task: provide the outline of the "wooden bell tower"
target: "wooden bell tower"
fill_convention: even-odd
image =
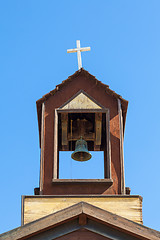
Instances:
[[[122,239],[135,240],[141,239],[156,240],[160,239],[160,233],[142,225],[142,197],[138,195],[130,195],[130,189],[125,187],[124,172],[123,145],[123,140],[128,102],[109,88],[110,87],[99,81],[92,75],[82,68],[82,63],[80,55],[81,51],[89,50],[89,48],[81,48],[79,40],[77,43],[77,49],[68,49],[68,52],[77,52],[79,70],[60,84],[53,90],[37,101],[37,107],[41,153],[40,164],[40,187],[36,188],[34,196],[22,196],[22,216],[21,220],[22,226],[0,236],[1,239],[46,239],[50,240],[56,239],[63,240],[70,239],[79,240],[95,239],[104,240],[113,239],[118,240]],[[102,179],[59,179],[59,155],[60,151],[72,151],[76,148],[72,155],[73,159],[80,161],[92,160],[90,153],[87,151],[103,151],[104,160],[104,174]]]
[[[77,43],[77,49],[68,49],[68,52],[77,52],[78,56],[78,66],[79,70],[65,80],[53,90],[45,95],[37,101],[37,107],[41,153],[40,164],[40,187],[35,189],[35,196],[22,196],[22,225],[59,211],[77,204],[84,202],[116,214],[138,223],[142,223],[142,197],[135,195],[130,195],[130,189],[125,187],[124,170],[123,145],[123,141],[126,117],[128,102],[119,95],[110,89],[108,85],[105,85],[88,72],[82,68],[81,51],[87,51],[91,48],[81,48],[79,40]],[[78,139],[83,139],[89,151],[103,151],[104,173],[102,179],[59,179],[59,155],[60,151],[74,151],[76,143]],[[92,157],[89,161],[92,163]]]
[[[54,90],[47,94],[37,101],[37,106],[40,136],[41,156],[40,181],[40,189],[39,194],[46,195],[51,195],[56,194],[60,195],[69,194],[125,194],[124,170],[123,155],[123,139],[125,122],[128,102],[111,90],[107,85],[103,84],[85,70],[81,68],[81,69],[57,86]],[[76,141],[82,136],[87,143],[89,151],[104,151],[104,179],[59,179],[59,151],[70,151],[74,149]]]
[[[87,71],[81,68],[66,80],[61,83],[52,91],[45,95],[37,101],[37,106],[41,152],[40,167],[40,187],[35,189],[35,196],[22,196],[22,225],[38,219],[81,202],[85,202],[100,208],[129,219],[138,223],[142,223],[142,198],[137,195],[130,195],[129,188],[125,188],[124,173],[123,146],[123,140],[125,124],[128,102],[109,88],[110,87],[99,81]],[[81,136],[87,143],[89,151],[104,151],[104,177],[101,179],[59,179],[59,151],[74,151],[76,142]],[[90,160],[92,164],[92,157]]]

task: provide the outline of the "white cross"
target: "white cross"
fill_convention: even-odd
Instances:
[[[89,51],[92,49],[89,47],[85,47],[81,48],[80,45],[80,40],[77,40],[76,42],[77,46],[78,47],[73,49],[69,49],[68,48],[67,53],[70,53],[77,52],[78,64],[79,71],[82,67],[82,63],[81,54],[82,51]]]

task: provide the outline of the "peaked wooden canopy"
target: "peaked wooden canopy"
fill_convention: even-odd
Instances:
[[[126,116],[128,104],[128,101],[124,99],[118,94],[114,91],[109,88],[109,86],[96,79],[96,77],[91,74],[87,71],[85,69],[81,68],[80,70],[76,71],[73,75],[69,76],[66,80],[62,81],[62,83],[58,85],[57,85],[55,89],[46,94],[36,102],[37,106],[38,121],[39,127],[39,133],[41,130],[41,119],[42,113],[41,115],[42,109],[42,103],[48,100],[50,97],[63,90],[63,88],[67,86],[69,84],[76,79],[78,80],[78,77],[83,76],[87,79],[92,81],[94,87],[100,87],[104,90],[105,88],[106,93],[114,98],[119,99],[121,100],[123,116],[123,123],[125,127]]]
[[[109,86],[99,81],[91,74],[82,68],[60,84],[54,89],[37,101],[37,107],[39,130],[39,136],[41,152],[40,183],[39,195],[76,194],[125,194],[124,168],[123,153],[123,139],[128,102],[119,95],[110,89]],[[94,187],[89,184],[84,186],[82,183],[75,187],[73,186],[73,182],[66,185],[62,184],[61,187],[57,185],[57,179],[59,179],[59,152],[74,150],[76,141],[80,138],[81,134],[87,142],[89,151],[104,151],[104,178],[110,181],[105,187],[100,188],[101,182]],[[80,129],[77,126],[83,125],[82,121],[76,122],[84,118],[92,127],[91,132],[89,129],[81,128],[83,134],[78,131],[73,130],[71,126],[72,119],[73,121],[74,129]],[[113,182],[111,178],[115,179]]]
[[[90,239],[86,237],[93,237],[93,239],[133,240],[139,239],[152,240],[156,240],[160,239],[160,232],[155,231],[140,224],[135,223],[119,216],[106,211],[84,202],[81,202],[68,208],[62,210],[30,223],[0,235],[0,240],[17,240],[28,239],[33,240],[37,239],[40,240],[45,239],[49,240],[58,239],[75,239],[73,240],[84,239]]]

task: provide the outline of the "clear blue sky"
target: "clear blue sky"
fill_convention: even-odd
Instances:
[[[131,193],[143,196],[143,218],[145,226],[160,230],[160,186],[160,143],[159,139],[160,133],[160,32],[160,0],[99,0],[77,1],[61,0],[57,1],[49,0],[44,1],[38,0],[0,0],[0,75],[1,83],[0,94],[1,98],[0,105],[1,116],[0,121],[0,180],[1,186],[0,209],[0,233],[20,226],[21,195],[32,195],[34,187],[39,186],[39,171],[40,155],[36,105],[36,101],[77,70],[77,61],[76,54],[67,54],[67,49],[75,47],[77,38],[81,40],[81,46],[91,46],[91,52],[82,53],[83,67],[122,96],[129,101],[129,105],[125,133],[125,146],[124,144],[126,186],[131,187]]]

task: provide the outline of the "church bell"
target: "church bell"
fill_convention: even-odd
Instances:
[[[86,141],[82,139],[82,136],[80,139],[76,141],[76,145],[75,150],[72,154],[71,156],[72,158],[73,159],[77,161],[86,161],[90,159],[91,159],[92,156],[91,153],[89,153],[87,145],[87,142]]]

